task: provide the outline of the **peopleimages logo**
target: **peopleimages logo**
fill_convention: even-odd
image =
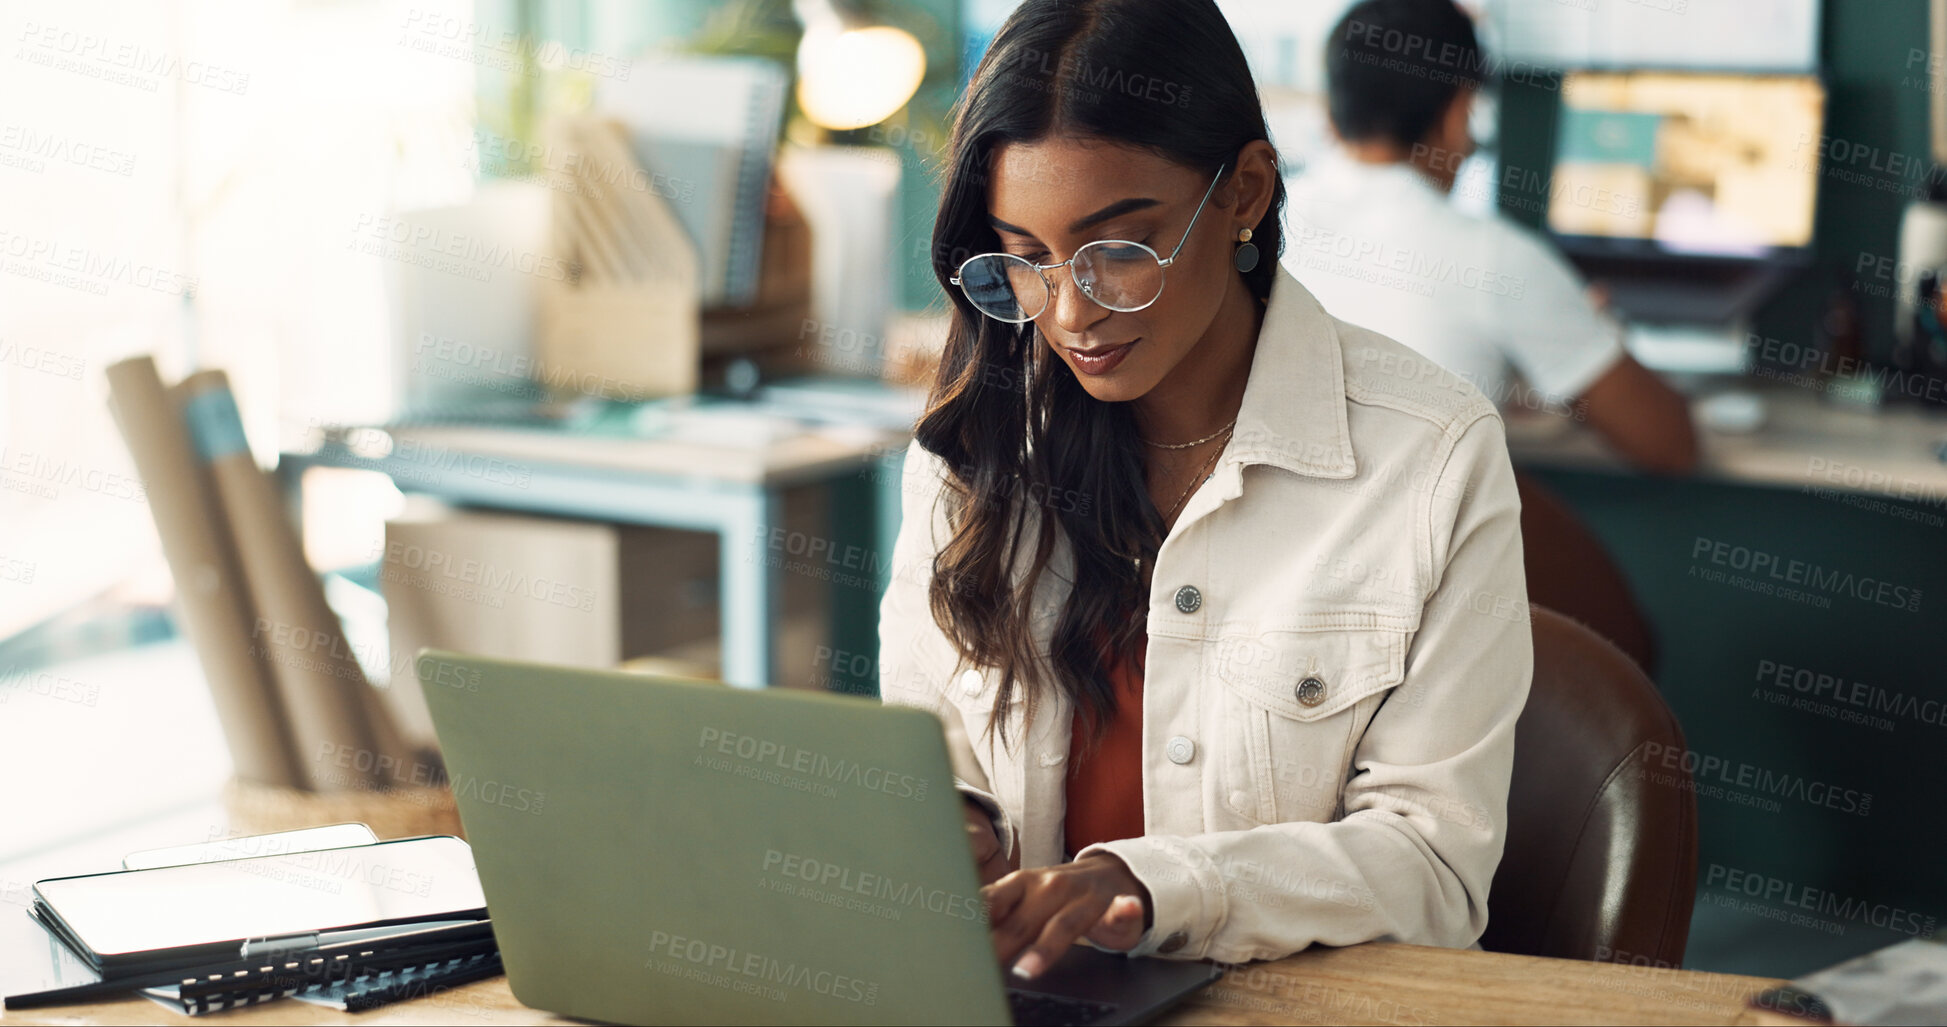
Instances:
[[[1293,902],[1320,901],[1368,912],[1376,909],[1376,898],[1371,889],[1342,879],[1320,877],[1290,866],[1266,864],[1258,861],[1227,856],[1216,859],[1216,866],[1224,878],[1226,891],[1233,899],[1273,906],[1288,905]],[[1186,874],[1179,876],[1172,870],[1165,873],[1166,878],[1186,883],[1192,879]]]
[[[1856,922],[1924,939],[1933,938],[1937,927],[1937,918],[1883,903],[1873,903],[1857,898],[1719,864],[1712,863],[1705,874],[1706,886],[1792,907],[1839,920]]]
[[[26,451],[12,451],[0,446],[0,475],[16,475],[21,484],[6,486],[19,491],[34,492],[52,500],[59,494],[51,485],[71,486],[112,498],[146,502],[146,488],[139,478],[106,471],[94,466]]]
[[[384,542],[381,580],[424,589],[471,600],[490,599],[489,605],[499,609],[501,595],[513,595],[585,612],[593,612],[597,596],[593,589],[515,570],[471,557],[458,558],[448,553],[393,539]],[[478,588],[446,588],[450,585],[474,586]]]
[[[984,905],[979,897],[958,894],[909,882],[898,881],[883,874],[855,870],[837,863],[805,855],[768,849],[761,864],[765,873],[862,897],[896,907],[914,908],[966,920],[978,920],[984,915]]]
[[[784,987],[818,995],[866,1005],[875,1005],[880,987],[878,983],[793,962],[786,963],[768,955],[652,929],[650,957],[644,966],[672,976],[683,976],[732,990],[745,991],[776,1001],[785,1001]],[[672,966],[656,958],[659,954],[681,962]]]
[[[12,259],[6,266],[10,273],[83,289],[96,294],[105,294],[108,283],[117,283],[173,296],[191,297],[195,293],[197,279],[168,268],[65,243],[59,240],[25,235],[7,230],[0,230],[0,254]]]
[[[1775,772],[1752,764],[1650,741],[1642,747],[1643,763],[1672,771],[1681,770],[1691,775],[1691,786],[1712,797],[1723,797],[1704,789],[1713,785],[1752,790],[1761,794],[1793,799],[1863,817],[1870,813],[1873,794],[1783,772]]]
[[[1795,692],[1811,700],[1825,700],[1851,709],[1840,711],[1842,719],[1853,719],[1889,730],[1892,724],[1883,717],[1851,716],[1859,710],[1888,714],[1932,726],[1947,727],[1947,704],[1938,699],[1918,697],[1811,669],[1783,664],[1768,659],[1759,661],[1756,676],[1761,685],[1777,693]]]
[[[1692,559],[1701,558],[1711,564],[1770,580],[1753,582],[1761,587],[1771,582],[1804,587],[1812,591],[1845,596],[1908,612],[1919,612],[1922,590],[1879,579],[1830,569],[1795,559],[1784,559],[1775,554],[1700,536],[1693,541]],[[1690,575],[1697,576],[1694,564]]]
[[[1100,92],[1111,92],[1166,105],[1188,107],[1192,87],[1161,79],[1143,72],[1099,63],[1083,55],[1074,55],[1023,47],[1004,69],[1003,74],[1028,75],[1050,78],[1061,76],[1080,86]]]
[[[928,793],[929,781],[911,774],[901,773],[843,758],[835,758],[798,747],[705,726],[700,732],[696,764],[762,779],[770,783],[787,783],[793,780],[783,774],[803,775],[805,783],[821,786],[820,791],[829,794],[830,782],[851,785],[901,798],[923,801]],[[731,756],[743,763],[740,768],[713,756]]]
[[[1322,258],[1331,258],[1378,272],[1392,272],[1430,288],[1421,295],[1431,295],[1430,286],[1453,285],[1490,295],[1521,299],[1525,292],[1525,279],[1420,250],[1400,247],[1383,240],[1365,239],[1306,225],[1296,225],[1288,236],[1292,252],[1303,252]],[[1328,266],[1307,261],[1306,266],[1321,270],[1333,270]],[[1334,273],[1347,274],[1344,269]]]

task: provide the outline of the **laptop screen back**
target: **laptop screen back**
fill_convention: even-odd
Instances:
[[[753,691],[626,674],[520,664],[428,651],[419,669],[515,995],[534,1008],[618,1022],[758,1022],[833,1023],[1006,1022],[1006,1007],[939,721],[927,714],[852,697],[781,690]]]

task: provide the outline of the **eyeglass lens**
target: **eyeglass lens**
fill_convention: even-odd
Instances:
[[[1093,300],[1111,309],[1125,311],[1140,309],[1156,300],[1162,292],[1164,273],[1156,255],[1145,247],[1114,241],[1090,243],[1077,251],[1073,266],[1076,279]]]
[[[1106,239],[1088,244],[1077,251],[1070,267],[1054,273],[1070,273],[1088,297],[1102,306],[1121,311],[1140,310],[1156,300],[1162,291],[1164,274],[1157,255],[1143,246]],[[998,319],[1018,323],[1039,315],[1051,300],[1045,277],[1032,263],[1013,255],[989,254],[974,259],[961,269],[960,278],[970,300],[983,312]]]

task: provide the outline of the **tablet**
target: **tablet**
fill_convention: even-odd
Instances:
[[[36,914],[84,958],[102,968],[236,958],[243,941],[386,923],[485,917],[485,903],[468,843],[453,836],[425,836],[369,844],[212,862],[47,879],[35,883]]]
[[[138,851],[123,857],[122,866],[125,870],[145,869],[377,843],[379,838],[363,823],[349,822],[282,832],[217,838],[190,844]]]

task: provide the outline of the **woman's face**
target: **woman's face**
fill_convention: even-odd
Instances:
[[[1169,375],[1206,334],[1236,276],[1231,255],[1236,233],[1233,210],[1222,207],[1226,187],[1216,189],[1186,241],[1184,233],[1212,180],[1209,175],[1173,163],[1148,151],[1097,140],[1050,140],[1002,145],[994,154],[988,211],[1003,250],[1043,265],[1066,261],[1087,242],[1112,238],[1143,243],[1165,259],[1184,241],[1175,263],[1166,270],[1163,292],[1153,304],[1137,312],[1113,311],[1082,295],[1067,267],[1045,272],[1053,291],[1046,309],[1033,321],[1039,333],[1094,399],[1111,402],[1133,401],[1147,394]]]

